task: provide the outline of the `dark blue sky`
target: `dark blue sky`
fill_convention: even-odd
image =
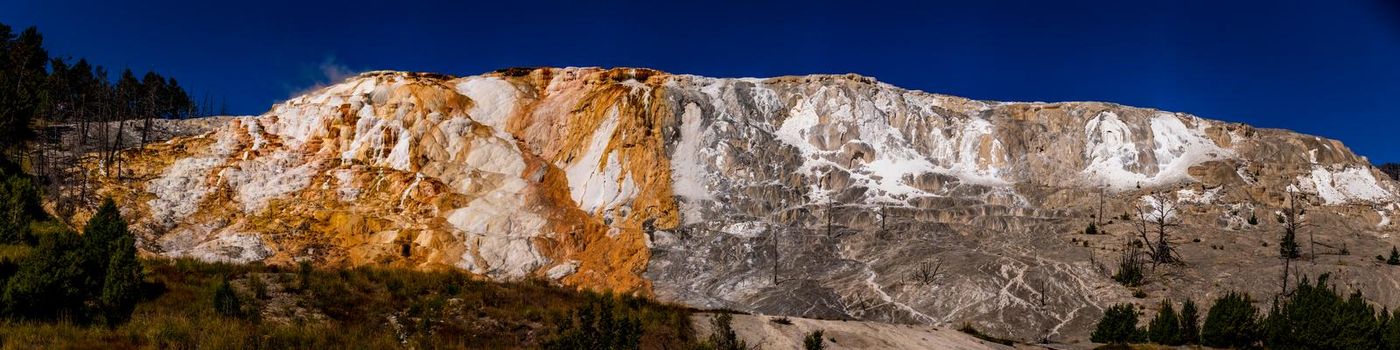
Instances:
[[[208,92],[227,99],[233,113],[255,114],[301,90],[343,73],[375,69],[427,71],[464,75],[513,66],[643,66],[672,72],[724,77],[856,72],[904,87],[982,99],[1024,101],[1096,100],[1193,113],[1205,117],[1294,130],[1341,139],[1374,162],[1400,161],[1396,137],[1400,125],[1400,8],[1392,0],[1280,1],[1086,1],[970,1],[912,4],[871,1],[815,1],[788,3],[757,1],[675,3],[667,1],[598,4],[521,1],[419,3],[412,1],[261,2],[165,0],[126,4],[116,1],[0,0],[0,21],[16,27],[38,25],[52,53],[79,56],[113,68],[153,69],[175,77],[198,94]]]

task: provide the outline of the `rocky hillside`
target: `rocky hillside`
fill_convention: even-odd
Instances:
[[[1129,301],[1154,307],[1161,298],[1206,300],[1231,289],[1249,291],[1262,301],[1279,288],[1278,219],[1293,192],[1306,210],[1303,274],[1332,272],[1335,280],[1387,305],[1400,305],[1400,275],[1374,259],[1396,243],[1397,184],[1335,140],[1169,112],[1094,102],[1042,103],[991,102],[906,90],[854,74],[724,80],[643,69],[511,69],[470,77],[374,71],[275,105],[263,115],[233,119],[217,130],[126,151],[118,170],[98,176],[100,191],[123,203],[147,253],[222,261],[457,268],[498,280],[540,276],[580,287],[630,291],[703,308],[725,308],[769,314],[941,325],[972,324],[987,333],[1025,341],[1075,342],[1084,339],[1106,305]],[[1111,281],[1114,264],[1135,230],[1140,208],[1170,208],[1180,263],[1151,270],[1145,286],[1133,290]],[[1106,234],[1082,235],[1090,221]]]

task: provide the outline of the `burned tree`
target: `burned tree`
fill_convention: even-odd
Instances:
[[[913,274],[913,279],[918,283],[924,285],[931,285],[936,279],[936,278],[942,274],[942,262],[934,263],[925,261],[920,263],[918,269],[917,267]]]
[[[1171,235],[1172,231],[1179,225],[1176,203],[1160,193],[1153,193],[1137,205],[1138,219],[1136,227],[1139,237],[1144,244],[1146,251],[1154,269],[1158,264],[1176,263],[1182,261],[1175,250]],[[1153,234],[1156,237],[1148,237]]]
[[[1296,235],[1298,231],[1302,226],[1302,212],[1298,206],[1299,193],[1288,191],[1289,207],[1285,209],[1283,213],[1279,218],[1284,228],[1284,232],[1279,242],[1280,259],[1283,260],[1281,277],[1280,278],[1281,289],[1279,295],[1284,296],[1288,294],[1288,280],[1291,269],[1291,261],[1301,258],[1301,250],[1296,240]]]

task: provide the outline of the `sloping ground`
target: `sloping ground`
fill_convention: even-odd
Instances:
[[[140,246],[147,253],[222,261],[452,268],[503,280],[541,276],[579,287],[631,291],[698,307],[827,318],[950,326],[968,323],[996,335],[1024,341],[1082,342],[1106,305],[1131,301],[1150,308],[1163,298],[1192,297],[1200,304],[1229,289],[1245,290],[1263,301],[1277,288],[1279,216],[1293,192],[1306,212],[1307,257],[1298,273],[1332,272],[1338,281],[1385,305],[1400,305],[1400,275],[1371,258],[1396,244],[1397,184],[1338,141],[1169,112],[1094,102],[1002,103],[910,91],[856,75],[726,79],[667,74],[645,69],[545,68],[507,70],[471,77],[373,71],[277,105],[260,116],[234,119],[210,133],[170,140],[123,152],[122,172],[94,176],[99,192],[116,197],[141,234]],[[1173,206],[1181,265],[1161,266],[1150,274],[1143,299],[1108,278],[1142,208]],[[1080,235],[1089,222],[1100,222],[1105,235]]]
[[[823,344],[826,349],[907,349],[980,350],[1039,349],[1045,348],[1027,345],[1016,345],[1010,346],[979,339],[971,335],[947,328],[890,324],[873,322],[821,320],[791,317],[782,319],[791,324],[775,322],[776,317],[740,314],[734,314],[731,325],[739,339],[754,347],[764,349],[802,349],[805,337],[817,330],[824,331]],[[713,333],[712,318],[716,315],[709,313],[697,313],[691,317],[700,338],[704,339]]]

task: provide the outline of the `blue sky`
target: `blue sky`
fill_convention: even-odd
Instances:
[[[50,52],[88,59],[113,68],[153,69],[175,77],[199,95],[210,93],[227,100],[231,113],[255,114],[303,89],[354,72],[379,68],[467,75],[513,66],[642,66],[672,72],[724,77],[856,72],[904,87],[981,99],[1021,101],[1095,100],[1192,113],[1205,117],[1289,129],[1340,139],[1373,162],[1400,161],[1395,135],[1400,127],[1400,7],[1392,0],[1284,1],[981,1],[901,3],[897,2],[642,1],[599,4],[539,1],[487,2],[342,1],[328,2],[260,1],[147,1],[130,5],[116,1],[0,0],[0,21],[15,27],[35,25],[45,34]]]

